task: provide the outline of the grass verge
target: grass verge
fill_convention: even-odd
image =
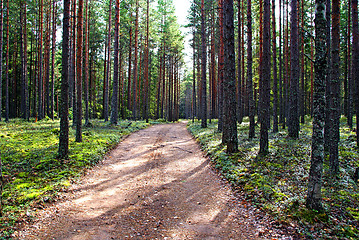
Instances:
[[[0,239],[5,239],[10,237],[14,230],[15,223],[31,220],[31,207],[41,205],[45,202],[50,202],[56,199],[59,193],[69,187],[72,181],[83,174],[86,169],[90,168],[100,161],[107,152],[118,144],[122,138],[130,133],[149,126],[150,125],[142,121],[133,122],[125,121],[120,121],[118,125],[114,126],[99,120],[91,120],[91,127],[83,127],[83,142],[79,143],[75,142],[75,129],[70,129],[69,146],[70,151],[69,159],[62,162],[56,158],[58,148],[59,120],[54,121],[50,120],[44,120],[34,123],[17,119],[12,120],[8,123],[0,122],[0,154],[3,165],[4,184],[4,189],[2,194],[3,204],[2,215],[0,218]]]
[[[188,128],[201,145],[203,150],[209,155],[213,164],[221,173],[247,200],[260,209],[272,215],[279,228],[283,225],[294,227],[303,238],[310,239],[359,239],[359,197],[358,184],[352,178],[355,168],[359,167],[359,156],[356,144],[356,134],[345,125],[343,117],[341,121],[341,139],[339,147],[340,172],[337,178],[332,178],[329,173],[328,160],[324,164],[324,170],[322,194],[325,212],[321,213],[308,210],[305,206],[305,200],[307,191],[308,177],[310,164],[312,128],[310,119],[306,119],[307,124],[302,124],[299,139],[295,140],[288,138],[287,132],[281,129],[278,133],[270,133],[269,155],[265,157],[258,157],[259,143],[259,127],[256,127],[256,138],[248,140],[249,124],[248,119],[238,126],[239,152],[229,156],[225,151],[225,147],[221,143],[221,134],[217,130],[217,121],[213,121],[206,129],[201,128],[200,122],[189,123]]]

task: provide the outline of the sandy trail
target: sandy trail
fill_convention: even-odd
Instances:
[[[104,161],[84,176],[80,183],[72,187],[67,200],[51,205],[39,213],[33,225],[25,227],[19,234],[19,239],[168,239],[275,239],[285,238],[276,230],[270,230],[257,221],[258,217],[254,209],[236,198],[227,184],[223,182],[211,168],[208,160],[203,155],[198,145],[185,128],[185,123],[173,123],[175,124],[156,125],[132,134],[122,142],[106,157]],[[268,221],[261,217],[263,222]]]

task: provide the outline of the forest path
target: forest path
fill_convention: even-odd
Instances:
[[[54,204],[39,212],[34,224],[23,229],[19,234],[20,239],[134,239],[277,239],[282,238],[278,231],[264,225],[269,225],[269,220],[244,201],[238,200],[233,194],[230,187],[220,179],[218,175],[211,169],[209,162],[204,156],[198,145],[188,132],[184,122],[171,124],[155,125],[132,134],[119,144],[117,148],[110,152],[100,165],[93,169],[77,184],[73,186],[67,195],[67,200]]]

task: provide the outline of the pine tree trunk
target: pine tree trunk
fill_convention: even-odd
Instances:
[[[242,43],[241,32],[242,28],[241,23],[242,25],[241,14],[241,10],[240,12],[241,6],[241,0],[238,0],[238,46],[237,67],[238,71],[237,78],[237,84],[236,82],[237,88],[236,100],[237,104],[237,111],[236,109],[237,119],[238,123],[242,123],[243,118],[242,113],[242,71],[241,67],[242,63],[241,41]]]
[[[7,13],[6,20],[7,24],[6,35],[6,68],[5,85],[5,121],[8,122],[9,120],[9,53],[10,55],[9,50],[9,0],[7,2]]]
[[[223,85],[224,57],[224,53],[223,32],[223,0],[218,0],[219,10],[219,20],[220,32],[219,30],[220,38],[219,44],[218,69],[218,131],[221,132],[223,131]]]
[[[69,53],[69,45],[70,11],[70,0],[64,0],[63,28],[62,53],[62,69],[61,92],[61,100],[60,119],[61,117],[60,124],[60,128],[59,145],[58,154],[60,159],[64,159],[68,158],[69,148],[68,149],[69,137],[69,118],[68,120],[69,112]]]
[[[192,95],[192,122],[194,122],[195,116],[197,115],[196,108],[197,110],[196,92],[196,50],[196,33],[194,29],[193,34],[193,78]]]
[[[207,125],[207,82],[206,77],[207,79],[206,72],[207,59],[206,40],[206,33],[205,20],[206,22],[205,15],[205,11],[204,0],[202,0],[201,3],[201,45],[202,51],[201,60],[202,58],[201,65],[201,121],[201,127],[206,129]]]
[[[298,4],[297,0],[291,0],[291,42],[290,47],[291,45],[290,58],[291,58],[290,63],[290,87],[289,108],[288,131],[289,137],[294,138],[299,138],[299,122],[298,99],[299,71],[299,59],[298,36],[298,14],[297,10]]]
[[[340,138],[339,130],[340,112],[340,89],[341,85],[340,72],[340,15],[340,0],[332,0],[332,41],[331,68],[330,88],[331,92],[330,104],[331,108],[329,112],[330,123],[331,129],[331,135],[329,153],[330,170],[333,175],[338,174],[339,170],[339,163],[338,156],[339,158],[338,146]]]
[[[311,163],[309,175],[308,192],[306,200],[306,206],[310,209],[323,210],[322,203],[321,189],[322,185],[322,177],[324,154],[324,134],[323,136],[325,121],[325,86],[327,67],[327,58],[326,33],[327,35],[326,26],[326,21],[325,0],[316,0],[315,28],[315,76],[314,83],[313,106],[313,129]]]
[[[147,0],[147,11],[146,30],[146,38],[145,45],[146,43],[145,50],[145,70],[144,74],[145,79],[144,94],[144,118],[146,121],[147,124],[148,122],[148,110],[150,105],[149,100],[150,100],[149,95],[149,3],[150,5],[149,0]]]
[[[40,120],[44,118],[43,98],[43,46],[43,0],[40,0],[40,13],[39,11],[40,16],[39,25],[40,23],[39,36],[39,70],[38,89],[38,119]]]
[[[355,84],[355,107],[357,119],[359,118],[359,65],[359,39],[358,18],[358,0],[352,0],[352,26],[353,30],[352,31],[353,37],[352,68],[352,80],[354,86]],[[357,137],[357,146],[359,146],[359,136],[358,138],[359,133],[358,128],[359,130],[359,121],[356,121]]]
[[[120,4],[119,0],[115,0],[115,16],[114,47],[114,66],[113,85],[113,89],[111,105],[111,118],[110,120],[111,124],[117,124],[119,116],[118,111],[119,88],[119,36],[120,14]]]
[[[261,104],[260,108],[261,116],[260,141],[260,145],[259,154],[266,154],[269,152],[269,148],[268,133],[270,125],[270,75],[271,71],[270,66],[270,0],[264,0],[263,25],[263,54],[262,71],[263,77],[261,78],[262,82],[261,87]]]
[[[3,88],[2,84],[3,80],[3,43],[3,15],[4,11],[3,6],[3,0],[0,0],[0,80],[1,78],[0,83],[0,122],[2,119],[2,92]]]
[[[247,84],[249,112],[249,118],[250,122],[249,131],[249,138],[251,139],[255,137],[255,103],[253,97],[253,80],[252,63],[253,59],[252,54],[252,13],[251,0],[247,0],[247,43],[248,41],[247,50]]]
[[[348,8],[347,29],[347,57],[345,58],[347,61],[347,83],[348,87],[347,94],[347,120],[348,126],[349,126],[351,130],[353,126],[353,96],[354,88],[352,79],[352,75],[351,48],[351,0],[348,0]]]
[[[330,87],[331,77],[331,20],[330,16],[331,12],[331,0],[327,0],[326,2],[327,30],[327,60],[326,91],[326,112],[324,133],[325,149],[325,153],[329,153],[330,148],[331,144],[331,138],[332,128],[330,118],[330,113],[331,105],[330,107],[331,99],[331,91]]]
[[[238,150],[237,123],[237,116],[236,112],[237,108],[236,99],[236,90],[235,61],[234,38],[234,31],[233,0],[224,0],[223,5],[224,34],[224,70],[223,93],[224,98],[223,101],[223,126],[222,143],[227,145],[227,151],[229,154],[237,152]]]
[[[131,98],[132,100],[131,96],[132,88],[131,90],[132,75],[131,77],[132,69],[132,28],[130,25],[129,36],[129,47],[128,68],[128,74],[127,91],[127,108],[128,110],[132,109],[131,106],[132,103]],[[132,14],[131,17],[132,19]],[[131,26],[131,21],[130,24]]]
[[[300,106],[300,110],[299,108],[300,114],[300,121],[303,125],[305,122],[305,74],[304,67],[305,69],[304,54],[305,45],[304,38],[304,1],[301,1],[301,32],[300,30],[301,36],[301,40],[300,44],[301,48],[301,69],[300,73],[301,75],[300,77],[301,81],[300,96],[300,102],[299,100]]]
[[[275,0],[272,0],[272,28],[273,36],[272,40],[273,66],[273,131],[274,133],[278,132],[278,91],[277,86],[278,88],[277,77],[277,56],[276,51],[277,53],[276,34],[276,29],[275,10]]]
[[[20,47],[21,63],[21,95],[21,114],[23,119],[28,119],[28,93],[27,72],[27,39],[26,12],[26,2],[21,2],[20,17],[20,31],[21,43]]]
[[[134,60],[134,67],[133,72],[134,70],[133,87],[133,104],[132,109],[133,119],[136,120],[137,120],[137,99],[138,75],[138,40],[139,28],[138,30],[139,24],[139,20],[138,22],[139,16],[139,7],[138,0],[136,0],[136,11],[135,30],[135,44],[134,49],[135,47]]]
[[[283,70],[282,51],[282,8],[283,10],[282,0],[279,0],[279,123],[283,123],[284,119],[283,99]]]
[[[52,58],[51,63],[52,63],[51,68],[51,101],[50,106],[51,104],[51,111],[50,116],[53,120],[54,118],[54,114],[55,108],[54,110],[55,86],[55,59],[56,39],[56,23],[57,19],[56,14],[57,11],[56,10],[57,5],[55,0],[53,0],[52,7],[53,7],[52,18],[52,47],[51,54]]]
[[[83,4],[83,0],[79,0],[78,2],[77,25],[77,43],[76,66],[76,75],[77,79],[76,80],[77,106],[76,108],[77,112],[76,117],[77,117],[76,124],[76,137],[75,141],[78,142],[82,142],[82,89],[83,73],[82,75],[83,69],[83,11],[84,7]]]
[[[107,42],[108,40],[107,51],[107,68],[105,74],[106,74],[104,84],[104,100],[103,113],[105,122],[109,121],[108,120],[109,114],[109,91],[110,85],[109,87],[110,79],[110,75],[111,69],[110,65],[111,57],[111,33],[112,9],[112,0],[110,0],[109,5],[109,16],[108,33],[108,37]]]
[[[84,91],[85,111],[85,126],[89,126],[89,8],[89,4],[88,0],[86,0],[86,7],[85,14],[86,14],[84,34],[84,84]]]

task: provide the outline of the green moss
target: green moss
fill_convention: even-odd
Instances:
[[[266,156],[258,156],[259,144],[259,138],[248,139],[249,125],[247,116],[241,125],[238,125],[239,153],[229,156],[225,152],[225,147],[221,143],[221,134],[217,130],[217,121],[213,121],[206,129],[201,129],[200,122],[188,123],[188,129],[196,138],[210,157],[213,164],[234,187],[239,189],[250,203],[272,214],[275,218],[285,221],[296,221],[299,232],[306,236],[315,238],[318,234],[330,238],[334,236],[352,236],[359,237],[355,231],[351,231],[351,224],[359,229],[358,218],[359,201],[358,184],[352,180],[355,168],[359,166],[359,156],[356,144],[356,134],[346,126],[342,117],[341,134],[341,140],[339,146],[341,172],[337,178],[333,178],[329,173],[328,160],[324,164],[323,182],[322,193],[325,212],[321,213],[305,209],[305,201],[306,197],[311,154],[311,142],[312,128],[310,118],[306,117],[307,124],[301,125],[300,135],[298,139],[289,139],[286,131],[282,130],[277,133],[269,133],[269,143],[270,153]],[[334,229],[337,225],[330,219],[338,219],[342,230],[326,232],[322,229]],[[259,136],[259,128],[256,128],[256,136]],[[314,229],[322,228],[319,232]]]
[[[3,172],[7,179],[2,196],[4,205],[3,212],[3,216],[0,220],[0,235],[11,232],[12,222],[8,220],[10,215],[15,221],[28,207],[45,197],[51,196],[55,197],[59,192],[70,185],[70,180],[80,176],[88,168],[99,162],[107,151],[116,146],[122,137],[132,132],[149,126],[150,125],[142,121],[135,122],[121,121],[117,126],[112,126],[99,120],[91,120],[91,127],[83,127],[83,143],[75,143],[75,130],[70,127],[69,136],[69,151],[70,149],[69,159],[64,162],[56,158],[58,149],[59,120],[54,121],[47,119],[36,122],[29,122],[18,119],[14,119],[7,123],[0,121],[0,152],[3,165]]]

